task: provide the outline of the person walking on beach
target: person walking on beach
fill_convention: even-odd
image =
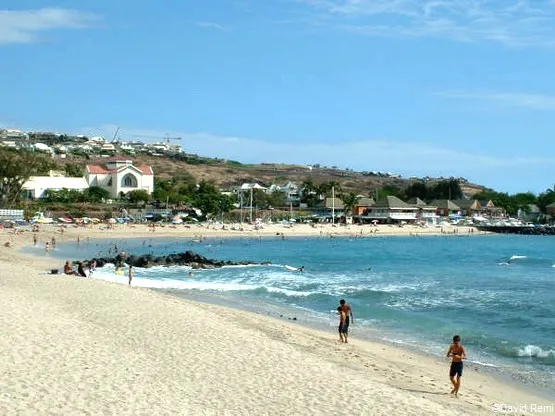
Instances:
[[[339,341],[342,342],[347,342],[346,339],[348,326],[346,329],[345,325],[346,317],[344,310],[343,312],[341,305],[337,309],[339,317],[340,318],[338,330],[339,334]]]
[[[130,264],[128,273],[129,281],[128,283],[130,287],[133,277],[133,266],[131,265]]]
[[[344,329],[343,333],[344,341],[347,344],[347,340],[348,328],[351,322],[354,323],[354,318],[351,306],[343,299],[341,299],[340,302],[340,307],[344,313],[345,315],[345,321],[343,325]]]
[[[460,335],[455,335],[453,338],[453,344],[449,348],[446,356],[452,358],[449,375],[453,388],[451,391],[451,394],[455,394],[457,397],[460,386],[463,369],[463,360],[466,359],[466,352],[464,348],[461,343]]]

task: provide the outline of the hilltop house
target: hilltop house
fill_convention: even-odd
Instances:
[[[299,206],[301,198],[300,195],[300,190],[299,186],[292,182],[288,182],[287,184],[281,186],[273,184],[269,187],[267,191],[268,193],[279,192],[283,192],[285,196],[285,202],[287,205],[291,204],[294,206]]]
[[[133,161],[123,157],[117,157],[107,161],[107,165],[86,165],[85,170],[85,178],[89,186],[97,186],[107,190],[112,198],[117,198],[121,195],[134,190],[144,190],[151,194],[154,188],[154,174],[152,168],[146,165],[138,166],[134,166]]]

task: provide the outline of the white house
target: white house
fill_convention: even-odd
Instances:
[[[56,190],[56,191],[64,189],[82,191],[88,188],[89,186],[86,180],[82,177],[65,177],[63,173],[51,170],[48,176],[32,176],[24,183],[22,188],[30,198],[36,199],[44,197],[47,190]]]
[[[301,192],[299,186],[292,182],[288,182],[288,183],[282,186],[273,184],[269,187],[267,191],[268,193],[279,192],[283,192],[285,195],[287,204],[291,204],[298,205],[301,199],[300,194]]]
[[[151,194],[154,189],[154,174],[151,167],[146,165],[138,166],[133,166],[133,161],[123,157],[117,157],[107,161],[107,165],[87,165],[85,169],[85,178],[89,186],[97,186],[107,190],[112,198],[118,198],[122,193],[126,194],[131,191],[136,190],[144,190]]]

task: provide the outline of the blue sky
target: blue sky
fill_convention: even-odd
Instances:
[[[555,0],[270,0],[126,1],[90,0],[70,1],[4,0],[0,6],[0,127],[105,135],[111,139],[118,125],[121,139],[133,139],[133,135],[180,136],[182,145],[188,152],[249,162],[317,163],[359,170],[380,170],[411,176],[461,176],[503,192],[542,191],[555,184],[555,142],[552,138],[555,107]]]

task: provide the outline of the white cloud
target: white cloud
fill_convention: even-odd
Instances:
[[[536,172],[541,172],[540,178],[545,178],[544,172],[548,169],[555,169],[555,158],[537,157],[508,157],[500,153],[493,155],[484,154],[479,151],[463,151],[453,148],[438,146],[425,142],[373,139],[347,142],[324,143],[304,141],[289,142],[279,141],[268,141],[237,137],[213,135],[208,133],[172,132],[144,129],[121,128],[119,134],[122,140],[136,139],[135,135],[163,138],[166,134],[183,138],[173,143],[181,145],[186,152],[211,157],[215,157],[247,163],[319,164],[323,166],[334,166],[353,169],[357,171],[384,171],[398,173],[404,176],[462,176],[472,180],[484,182],[488,177],[498,177],[500,172],[505,172],[498,178],[502,186],[507,186],[508,182],[514,183],[514,192],[536,182],[540,188],[533,191],[542,191],[543,179],[529,179]],[[102,135],[108,139],[113,137],[116,126],[106,125],[98,127],[86,128],[79,133],[90,135]],[[497,184],[487,183],[491,187]]]
[[[456,91],[445,91],[437,94],[437,95],[449,98],[491,102],[502,107],[515,107],[532,109],[537,110],[555,110],[555,95],[549,95],[522,93],[506,92],[478,92]]]
[[[314,17],[320,21],[323,13],[324,19],[336,27],[358,33],[376,36],[405,37],[422,37],[445,38],[465,42],[488,41],[514,46],[555,46],[555,2],[548,0],[364,0],[296,0],[311,8],[315,12]]]
[[[0,44],[21,43],[28,43],[36,41],[40,32],[58,29],[75,29],[87,27],[99,18],[93,14],[70,9],[52,8],[44,8],[33,10],[0,10]]]
[[[213,22],[196,22],[195,25],[200,28],[217,30],[220,31],[229,31],[230,29],[229,27]]]

